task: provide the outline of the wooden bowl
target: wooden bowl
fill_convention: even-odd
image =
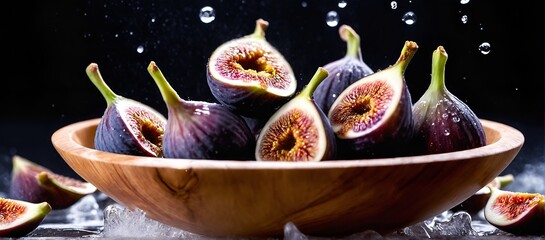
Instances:
[[[522,146],[525,138],[518,130],[497,122],[481,120],[486,132],[487,145],[479,148],[449,153],[417,156],[377,159],[312,162],[282,162],[230,161],[157,158],[114,154],[92,149],[95,130],[100,119],[91,119],[66,126],[56,131],[52,136],[52,143],[62,157],[76,173],[116,201],[131,209],[140,208],[152,219],[194,233],[215,237],[282,237],[285,223],[292,222],[305,234],[316,236],[343,236],[370,229],[385,234],[430,218],[462,202],[499,175],[513,160]]]

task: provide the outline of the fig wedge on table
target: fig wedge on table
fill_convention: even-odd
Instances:
[[[451,209],[453,211],[464,211],[472,215],[476,214],[483,210],[487,202],[490,198],[491,192],[490,188],[493,187],[501,189],[514,181],[514,178],[512,174],[506,174],[508,175],[499,176],[495,178],[489,183],[464,201]]]
[[[10,189],[11,198],[18,200],[27,201],[33,203],[48,202],[53,209],[61,209],[69,207],[83,197],[96,191],[96,187],[90,183],[58,174],[40,165],[18,155],[14,155],[12,159],[13,163],[12,175]]]
[[[47,202],[35,203],[5,198],[0,198],[0,237],[7,237],[14,238],[23,237],[37,228],[38,226],[43,220],[52,210],[51,206]]]

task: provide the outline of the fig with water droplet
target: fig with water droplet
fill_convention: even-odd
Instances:
[[[318,85],[329,74],[324,68],[319,68],[307,86],[296,96],[276,111],[267,122],[261,131],[258,138],[255,153],[256,160],[261,161],[317,161],[333,159],[336,153],[336,146],[335,137],[325,113],[318,107],[312,98],[312,94]]]
[[[162,157],[162,139],[166,122],[166,118],[160,113],[149,106],[135,100],[118,95],[112,91],[103,79],[96,63],[92,63],[85,69],[88,77],[101,93],[107,102],[107,107],[102,116],[95,133],[94,143],[95,149],[108,152],[123,154],[156,157]]]
[[[470,215],[474,215],[478,213],[483,210],[491,195],[490,187],[498,188],[500,189],[513,182],[514,178],[511,174],[495,177],[492,181],[465,200],[461,203],[450,209],[455,212],[460,211],[464,211],[470,214]]]
[[[360,47],[360,37],[349,25],[342,25],[339,29],[339,35],[347,44],[347,50],[346,55],[342,58],[327,64],[322,67],[329,72],[328,77],[322,81],[313,94],[315,103],[326,113],[327,113],[333,103],[343,90],[356,81],[374,72],[363,60]]]
[[[346,158],[364,158],[403,155],[405,151],[401,148],[411,139],[413,126],[412,119],[412,102],[410,93],[406,84],[404,74],[407,67],[418,48],[416,42],[406,41],[399,57],[395,64],[365,77],[353,83],[340,94],[331,107],[328,117],[338,140],[339,151]]]
[[[50,204],[53,209],[62,209],[70,206],[86,195],[94,193],[97,190],[95,186],[87,182],[55,173],[47,168],[15,154],[12,159],[13,164],[10,189],[10,196],[14,199],[35,203],[46,202]]]
[[[148,67],[148,71],[156,83],[166,104],[168,111],[167,122],[163,139],[163,152],[165,157],[172,158],[197,159],[234,160],[252,160],[254,155],[252,153],[255,146],[255,137],[251,132],[249,128],[241,117],[233,112],[223,105],[201,101],[192,101],[182,99],[167,81],[165,77],[153,60]]]
[[[37,228],[48,214],[51,212],[52,208],[47,202],[35,203],[13,199],[5,198],[0,198],[0,237],[15,238],[19,238],[25,236]]]
[[[528,193],[507,191],[491,187],[491,196],[486,205],[484,211],[485,218],[490,224],[503,231],[518,235],[545,235],[545,195],[537,193]]]
[[[431,82],[428,88],[422,96],[413,106],[413,115],[415,127],[414,145],[413,146],[416,154],[430,154],[451,152],[479,147],[485,145],[486,141],[484,129],[479,119],[469,106],[459,99],[446,88],[445,81],[445,69],[448,56],[444,48],[440,46],[433,52],[432,61],[432,67]]]
[[[213,95],[217,100],[238,114],[251,117],[262,117],[267,118],[281,105],[289,100],[295,92],[297,82],[290,64],[279,51],[266,40],[265,33],[269,23],[262,19],[257,19],[255,33],[228,41],[219,46],[211,55],[207,64],[207,81]]]

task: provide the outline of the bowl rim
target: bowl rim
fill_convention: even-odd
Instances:
[[[256,161],[193,159],[162,158],[119,154],[101,151],[81,145],[75,138],[78,132],[97,126],[101,118],[94,118],[73,123],[60,128],[52,134],[51,140],[55,148],[66,151],[75,153],[88,159],[88,160],[106,162],[114,164],[147,167],[153,167],[176,168],[185,169],[189,168],[210,169],[239,169],[244,170],[257,169],[266,170],[307,169],[354,168],[361,167],[378,167],[413,164],[422,164],[435,162],[456,161],[494,155],[521,147],[525,140],[523,134],[515,128],[505,124],[485,119],[480,119],[484,128],[488,128],[498,133],[499,137],[496,141],[481,147],[466,150],[444,153],[423,155],[403,156],[388,158],[333,160],[314,162],[290,162]]]

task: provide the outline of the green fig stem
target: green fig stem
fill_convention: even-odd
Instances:
[[[304,97],[308,99],[311,99],[311,97],[318,86],[329,74],[329,72],[325,69],[321,67],[319,67],[310,81],[303,89],[298,95],[299,96]]]
[[[92,82],[102,94],[106,101],[108,106],[112,105],[112,103],[120,96],[113,92],[105,82],[103,78],[100,73],[98,66],[96,63],[92,63],[86,68],[86,72],[89,78]]]
[[[339,29],[339,34],[342,40],[344,40],[347,44],[347,51],[346,56],[349,56],[357,58],[361,58],[360,43],[360,38],[358,34],[353,30],[353,28],[347,25],[342,25]]]
[[[441,45],[433,52],[432,59],[432,76],[431,83],[429,87],[431,91],[443,92],[446,90],[445,81],[445,69],[446,63],[448,56],[445,50]]]
[[[514,176],[511,174],[506,174],[508,175],[499,176],[495,178],[498,179],[498,180],[500,184],[499,188],[503,188],[508,185],[512,183],[514,180]]]
[[[400,67],[402,70],[404,72],[408,65],[411,60],[417,51],[418,50],[418,46],[416,42],[412,41],[406,41],[404,46],[398,59],[395,64],[396,67]]]
[[[265,39],[265,33],[269,25],[270,24],[266,21],[260,18],[261,19],[256,20],[256,26],[254,32],[247,36],[261,39]]]
[[[160,91],[165,102],[168,106],[174,106],[179,104],[183,101],[179,96],[175,90],[173,89],[164,76],[154,61],[151,61],[147,69],[150,74],[156,83]]]

